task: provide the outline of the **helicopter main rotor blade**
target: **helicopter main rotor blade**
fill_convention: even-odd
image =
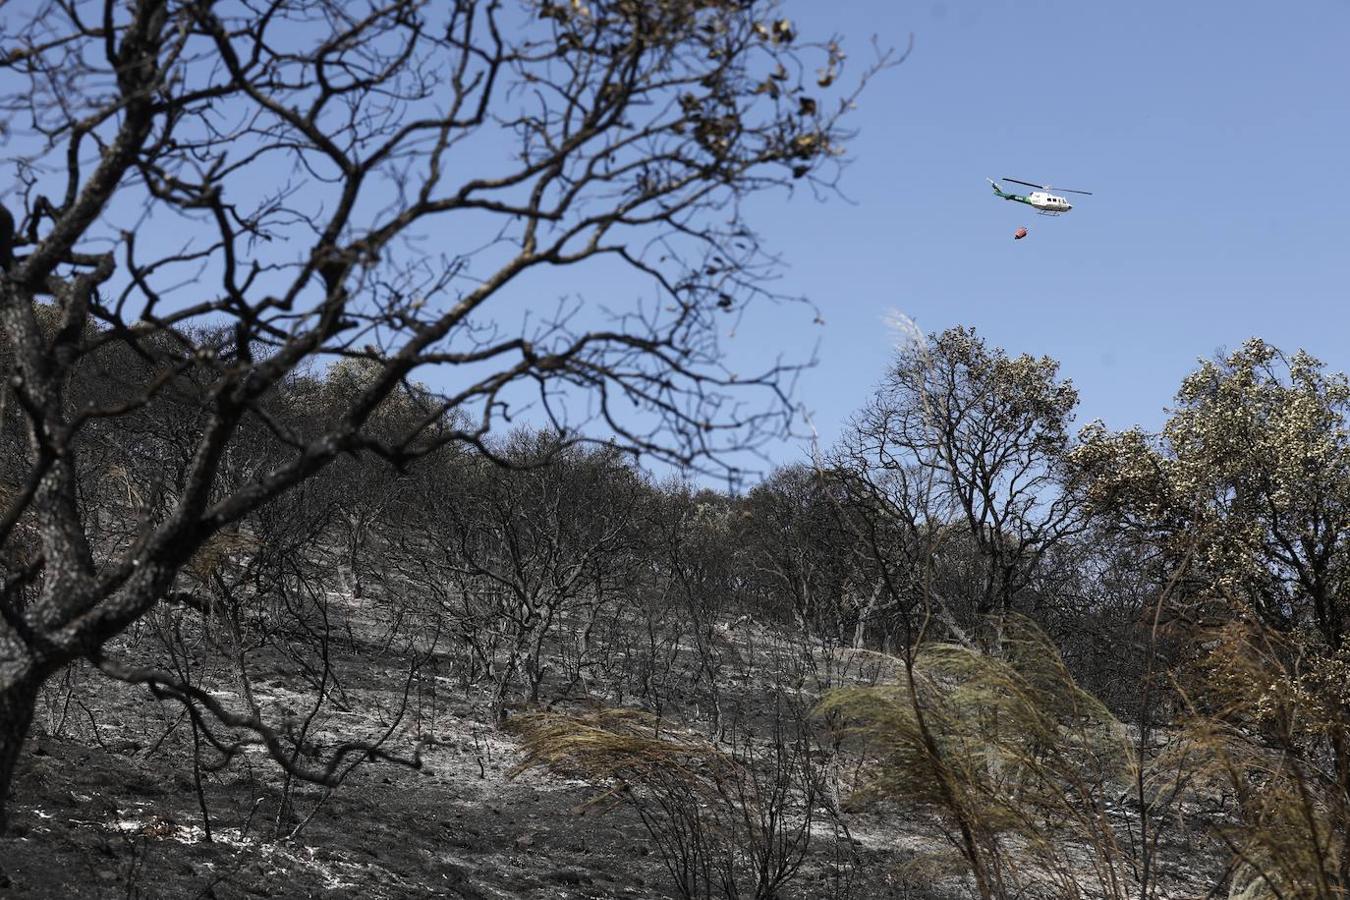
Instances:
[[[1006,177],[1002,180],[1034,188],[1045,191],[1058,191],[1062,193],[1071,193],[1087,195],[1091,195],[1092,192],[1077,190],[1057,188],[1048,185],[1044,185],[1028,182],[1012,178]]]

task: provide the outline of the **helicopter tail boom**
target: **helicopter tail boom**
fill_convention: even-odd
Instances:
[[[992,179],[987,178],[996,196],[1006,200],[1022,202],[1028,202],[1026,198],[1020,195],[1004,191],[999,184]]]

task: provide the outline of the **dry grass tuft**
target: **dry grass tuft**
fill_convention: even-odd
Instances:
[[[1232,798],[1233,813],[1213,827],[1237,860],[1229,896],[1255,900],[1269,898],[1344,900],[1350,890],[1350,701],[1350,653],[1310,652],[1311,642],[1296,634],[1285,635],[1251,622],[1234,622],[1215,632],[1191,693],[1184,739],[1175,749],[1177,760],[1159,760],[1160,766],[1192,766],[1197,788],[1208,794]]]
[[[509,727],[521,738],[525,756],[512,772],[516,775],[535,766],[595,783],[624,788],[660,781],[678,781],[693,790],[711,791],[714,778],[739,764],[702,736],[671,728],[659,718],[639,710],[603,708],[579,714],[543,712],[520,715],[512,719]]]
[[[628,709],[601,709],[580,714],[538,713],[519,717],[512,726],[521,737],[525,755],[516,772],[537,766],[581,778],[601,790],[591,803],[610,801],[626,804],[636,812],[654,841],[680,898],[777,898],[802,867],[813,838],[813,826],[822,815],[821,774],[813,760],[814,745],[796,728],[803,723],[780,716],[770,734],[759,738],[744,735],[724,748],[694,733],[671,728],[656,716]]]
[[[827,697],[818,711],[837,713],[864,742],[872,757],[869,777],[856,799],[862,802],[890,801],[928,817],[965,857],[982,896],[1009,896],[1032,886],[1053,886],[1058,896],[1126,896],[1128,865],[1106,811],[1109,803],[1125,792],[1135,771],[1135,760],[1123,727],[1098,700],[1076,686],[1050,640],[1027,620],[1010,619],[999,623],[997,646],[990,652],[945,643],[922,646],[915,655],[909,677],[896,685],[838,690]]]

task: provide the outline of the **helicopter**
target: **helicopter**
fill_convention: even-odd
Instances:
[[[1004,181],[1038,189],[1029,195],[1020,195],[1004,191],[999,184],[992,179],[987,179],[998,197],[1030,205],[1044,215],[1058,215],[1070,211],[1073,207],[1066,198],[1050,193],[1051,187],[1005,177]],[[1078,190],[1058,189],[1065,193],[1091,195],[1091,192]]]

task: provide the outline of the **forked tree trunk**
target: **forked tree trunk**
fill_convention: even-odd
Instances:
[[[864,608],[860,611],[855,627],[853,639],[853,649],[858,650],[864,649],[866,628],[884,585],[883,581],[879,579]]]
[[[39,686],[37,681],[31,678],[18,681],[0,690],[0,836],[6,834],[9,822],[8,813],[8,801],[14,773],[33,718]]]

